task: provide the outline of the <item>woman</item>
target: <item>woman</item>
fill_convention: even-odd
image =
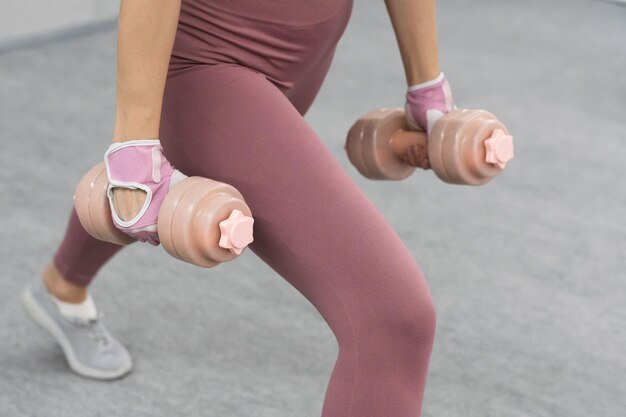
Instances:
[[[121,149],[163,149],[159,156],[164,175],[159,181],[145,180],[153,195],[148,205],[145,190],[113,187],[112,200],[117,227],[139,240],[158,245],[155,226],[159,200],[182,175],[198,175],[231,184],[242,193],[254,216],[254,241],[248,247],[306,297],[317,308],[335,335],[340,349],[326,392],[322,416],[363,417],[385,416],[414,417],[420,414],[435,326],[435,311],[422,271],[389,223],[346,173],[303,118],[320,88],[352,11],[352,0],[182,0],[122,0],[119,16],[116,119],[113,142],[105,156],[105,161]],[[93,239],[82,228],[73,210],[64,239],[40,281],[25,292],[24,301],[30,314],[59,340],[72,369],[83,376],[105,379],[123,376],[133,368],[129,353],[106,329],[86,288],[98,271],[121,247]],[[427,130],[436,119],[453,108],[449,87],[438,66],[434,0],[385,0],[400,49],[408,86],[406,98],[407,119],[413,127]],[[405,155],[410,164],[428,169],[428,159],[414,148]],[[138,175],[142,168],[127,162],[125,175]],[[109,166],[109,179],[118,174]]]

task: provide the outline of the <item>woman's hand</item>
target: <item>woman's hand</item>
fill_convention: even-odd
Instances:
[[[415,144],[410,146],[406,148],[404,158],[405,162],[409,165],[415,167],[419,167],[423,169],[430,169],[430,165],[428,157],[428,146],[426,145]]]
[[[439,76],[432,80],[420,84],[409,86],[405,98],[405,112],[407,123],[412,129],[425,131],[429,138],[433,127],[440,118],[455,108],[454,102],[449,84],[442,72]],[[407,148],[406,155],[406,161],[409,165],[426,169],[430,168],[430,164],[428,160],[428,146],[421,147],[415,145]]]
[[[437,120],[455,108],[454,102],[449,84],[443,73],[440,73],[440,75],[434,79],[420,84],[409,86],[405,98],[405,111],[407,122],[412,129],[426,131],[429,137],[433,127]]]
[[[110,205],[113,223],[119,230],[139,241],[146,242],[156,246],[160,243],[157,231],[158,214],[164,199],[173,185],[186,176],[172,166],[162,153],[162,147],[158,139],[147,140],[143,139],[122,142],[111,144],[104,156],[109,183],[107,194]]]

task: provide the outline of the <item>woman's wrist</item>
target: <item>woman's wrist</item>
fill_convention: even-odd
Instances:
[[[403,64],[407,85],[415,85],[433,79],[440,73],[438,55],[435,8],[435,0],[421,0],[417,1],[405,0],[384,0],[393,27]]]
[[[408,70],[406,74],[407,83],[409,87],[427,82],[434,79],[439,76],[441,72],[438,65],[433,65],[427,68],[419,68],[416,66]]]
[[[160,125],[160,107],[158,111],[142,108],[137,108],[133,109],[117,110],[112,142],[124,142],[129,140],[146,139],[151,139],[158,138]]]

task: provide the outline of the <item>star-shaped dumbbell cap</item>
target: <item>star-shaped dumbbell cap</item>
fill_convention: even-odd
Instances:
[[[495,129],[491,137],[485,140],[486,155],[485,162],[497,165],[502,169],[505,168],[506,164],[514,157],[513,150],[513,140],[512,136],[507,134],[501,129]]]
[[[245,215],[240,210],[236,209],[231,212],[229,217],[219,223],[221,235],[218,245],[223,248],[228,249],[235,254],[239,255],[247,245],[253,241],[253,226],[254,218]]]

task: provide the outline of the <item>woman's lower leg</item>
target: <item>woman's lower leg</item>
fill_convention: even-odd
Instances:
[[[71,210],[64,237],[51,262],[45,269],[43,273],[43,278],[50,291],[58,298],[70,302],[79,302],[86,297],[88,286],[102,266],[118,252],[123,246],[101,241],[90,236],[81,225],[75,209]]]
[[[88,292],[88,287],[72,283],[67,280],[60,274],[53,261],[51,261],[45,268],[42,274],[42,278],[49,292],[61,301],[68,303],[80,303],[86,300]]]

